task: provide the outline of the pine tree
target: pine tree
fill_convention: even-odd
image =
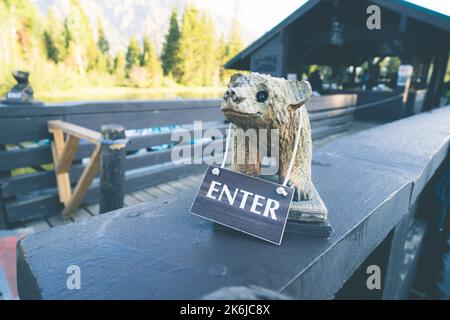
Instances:
[[[43,31],[43,24],[37,9],[34,5],[31,0],[17,0],[13,1],[7,0],[3,0],[12,18],[10,22],[14,25],[9,26],[10,31],[15,39],[10,39],[14,41],[13,50],[14,59],[19,60],[29,60],[38,58],[35,53],[43,54],[44,52],[41,42]]]
[[[140,65],[140,61],[141,57],[139,44],[138,43],[135,37],[131,37],[127,48],[126,57],[126,69],[128,73],[130,71],[133,66],[137,66]]]
[[[116,57],[114,61],[114,73],[119,81],[123,81],[125,79],[125,75],[126,63],[125,58],[123,52],[119,50]]]
[[[101,18],[98,18],[98,36],[97,45],[99,49],[102,53],[104,55],[108,55],[109,53],[110,46],[105,34],[102,21]]]
[[[16,69],[33,70],[34,66],[40,65],[42,61],[46,61],[46,52],[43,43],[43,26],[46,24],[42,20],[36,7],[31,0],[0,0],[0,96],[16,82],[11,76],[11,71]],[[31,81],[34,81],[32,76]]]
[[[140,57],[140,65],[142,66],[146,66],[148,63],[153,50],[150,40],[147,35],[144,35],[143,38],[143,47]]]
[[[176,77],[178,77],[180,72],[176,69],[180,38],[180,32],[178,22],[178,15],[176,9],[174,9],[171,14],[169,30],[166,36],[162,54],[161,58],[164,75],[168,75],[170,73]]]
[[[109,43],[105,34],[102,21],[100,17],[97,20],[97,40],[96,45],[98,49],[99,53],[97,59],[95,69],[101,73],[105,73],[111,70],[111,65],[109,52],[110,46],[109,48]]]
[[[202,63],[202,54],[201,56],[202,46],[200,39],[202,30],[199,16],[199,12],[197,8],[191,4],[188,4],[185,9],[183,19],[180,40],[180,47],[177,56],[177,69],[179,70],[179,74],[175,79],[181,84],[183,85],[202,86],[202,75],[201,71]]]
[[[201,46],[200,51],[202,63],[201,65],[202,85],[205,86],[211,86],[218,83],[216,80],[218,75],[217,64],[217,42],[215,36],[215,28],[212,19],[203,12],[201,17],[200,24],[201,31],[199,35],[201,40],[200,42]]]
[[[88,71],[93,70],[101,72],[106,72],[107,68],[106,64],[106,60],[104,56],[101,52],[96,43],[93,37],[90,37],[86,45],[86,52],[88,65],[87,69],[90,70]]]
[[[240,32],[240,28],[239,21],[234,17],[232,24],[229,37],[229,40],[222,52],[221,71],[222,76],[221,78],[223,83],[227,83],[232,74],[236,71],[230,70],[225,70],[224,65],[241,51],[244,47]]]
[[[227,62],[228,54],[228,48],[227,44],[223,35],[219,39],[217,47],[217,58],[219,66],[219,78],[221,83],[225,85],[228,80],[227,78],[226,80],[226,71],[224,67],[224,66]]]
[[[149,86],[154,87],[160,86],[163,74],[162,67],[155,50],[151,42],[147,36],[143,36],[143,49],[141,57],[141,66],[145,67],[148,73]]]
[[[244,46],[242,38],[240,32],[240,26],[239,22],[236,17],[235,19],[234,17],[232,24],[228,46],[227,52],[230,58],[230,59],[234,57],[236,55],[242,50]]]
[[[67,51],[68,51],[67,56],[69,64],[71,63],[77,66],[79,73],[82,74],[87,70],[95,69],[98,62],[99,50],[96,45],[89,22],[88,18],[84,12],[82,7],[78,0],[70,0],[71,7],[71,11],[65,22],[65,40]]]
[[[43,35],[44,39],[44,45],[46,50],[47,58],[52,61],[56,63],[60,62],[64,59],[65,55],[65,51],[64,27],[61,21],[57,19],[53,11],[50,8],[47,18],[47,26],[45,30]]]

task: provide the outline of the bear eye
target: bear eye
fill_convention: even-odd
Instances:
[[[258,91],[256,95],[256,99],[257,101],[263,103],[261,102],[265,102],[268,98],[268,91],[264,90],[260,90],[262,91]]]

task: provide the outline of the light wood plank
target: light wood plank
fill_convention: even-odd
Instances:
[[[34,230],[34,232],[39,232],[44,231],[51,228],[51,225],[44,219],[36,219],[38,220],[33,220],[25,223],[27,227],[32,227]]]
[[[166,196],[167,194],[158,189],[154,187],[150,187],[143,190],[146,193],[155,198],[160,198],[158,197]]]
[[[88,211],[81,207],[73,214],[72,219],[76,222],[87,219],[87,218],[91,218],[92,216]]]
[[[99,215],[99,204],[97,203],[95,204],[93,204],[88,206],[84,206],[84,207],[90,214],[94,216]]]
[[[156,188],[157,188],[164,192],[168,194],[174,194],[178,192],[178,190],[166,183],[162,183],[164,184],[157,185]]]
[[[197,183],[201,183],[203,181],[204,175],[205,174],[200,174],[196,175],[192,175],[188,177],[194,182]]]
[[[101,133],[92,130],[70,123],[59,120],[48,121],[48,127],[51,132],[55,130],[61,130],[66,133],[86,140],[95,144],[99,144],[101,140]]]
[[[143,202],[133,197],[129,194],[126,194],[124,197],[124,202],[125,206],[132,206],[140,203]]]
[[[71,221],[67,219],[63,219],[62,216],[58,215],[54,215],[47,217],[47,220],[51,227],[56,227],[61,225],[65,225],[66,224],[71,223]]]
[[[178,180],[179,183],[184,186],[184,190],[187,190],[192,188],[192,184],[188,182],[180,180]]]
[[[77,137],[70,135],[68,135],[64,148],[62,152],[58,157],[58,161],[55,165],[55,171],[58,173],[65,173],[69,172],[72,162],[77,151],[80,139]]]
[[[79,207],[87,192],[100,167],[100,157],[101,145],[97,145],[87,165],[84,170],[82,175],[78,182],[71,198],[67,206],[63,211],[63,217],[67,218],[71,216],[76,210]]]
[[[190,189],[194,188],[198,188],[201,182],[201,179],[195,179],[191,177],[186,177],[178,180],[181,184],[185,185],[186,187]]]
[[[68,171],[63,173],[56,173],[56,178],[57,182],[58,192],[60,202],[67,206],[70,200],[71,193],[70,177]],[[59,162],[60,156],[63,152],[64,148],[64,133],[60,130],[54,130],[53,133],[54,141],[51,146],[52,150],[53,160],[55,168]]]
[[[174,180],[168,182],[167,183],[179,191],[183,191],[187,189],[187,187],[179,182],[180,181]]]
[[[137,198],[142,202],[147,202],[152,200],[155,199],[155,198],[146,193],[142,191],[136,191],[138,192],[133,192],[132,195]]]

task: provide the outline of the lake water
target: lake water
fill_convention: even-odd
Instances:
[[[212,99],[221,98],[226,89],[221,87],[206,88],[169,88],[153,89],[125,88],[122,87],[118,88],[85,88],[73,89],[62,92],[40,93],[35,93],[35,98],[46,103],[51,103],[77,101],[97,101],[120,100],[149,100],[172,99],[176,100],[183,99]]]

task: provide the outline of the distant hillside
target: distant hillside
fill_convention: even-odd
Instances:
[[[94,30],[97,30],[96,26],[98,17],[102,19],[106,34],[110,43],[112,52],[114,52],[119,48],[124,49],[127,45],[130,37],[135,36],[140,40],[145,33],[153,40],[157,50],[161,52],[162,47],[168,27],[171,10],[175,7],[181,13],[187,0],[79,0],[89,18]],[[51,7],[61,19],[68,15],[70,8],[70,0],[32,0],[43,14],[46,14]],[[231,20],[220,13],[214,12],[209,12],[213,16],[218,36],[225,32],[225,36],[230,29]],[[255,37],[255,32],[243,26],[241,32],[245,41],[248,42]],[[202,1],[196,1],[196,5],[202,6]]]

